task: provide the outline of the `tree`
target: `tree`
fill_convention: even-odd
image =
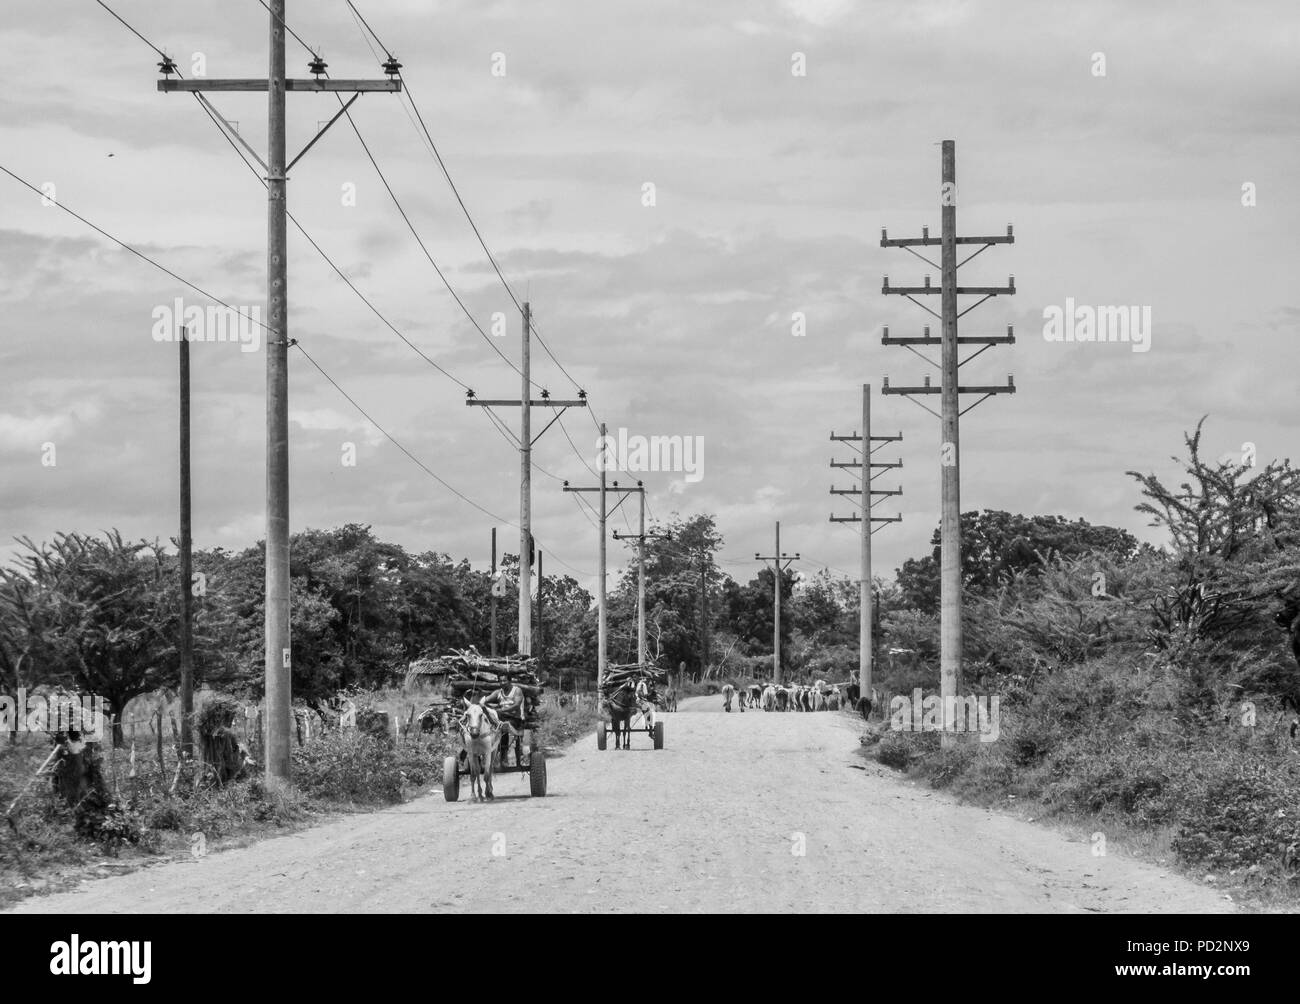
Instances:
[[[964,512],[960,517],[963,593],[987,594],[1020,570],[1035,574],[1052,554],[1067,558],[1102,551],[1123,558],[1136,554],[1140,546],[1136,538],[1123,529],[1089,523],[1082,519],[1071,521],[1059,516],[1027,516],[994,510]],[[937,614],[939,606],[940,529],[936,528],[932,536],[932,553],[919,559],[909,559],[897,572],[897,581],[911,605],[924,613]]]
[[[121,713],[130,699],[159,688],[174,686],[180,673],[176,642],[179,599],[174,563],[169,567],[157,542],[126,543],[115,529],[101,538],[74,533],[57,535],[51,544],[37,545],[24,537],[17,568],[4,575],[5,614],[0,623],[6,639],[0,646],[12,660],[13,672],[28,672],[36,682],[68,684],[107,701],[114,716],[113,742],[122,746]],[[31,658],[30,670],[19,669],[20,657]]]
[[[1153,473],[1127,472],[1140,484],[1145,501],[1135,507],[1169,532],[1172,556],[1168,586],[1150,602],[1156,646],[1197,674],[1221,652],[1255,653],[1256,668],[1246,682],[1278,693],[1289,702],[1300,705],[1300,675],[1295,664],[1279,665],[1276,626],[1285,628],[1293,662],[1300,664],[1300,501],[1300,474],[1287,461],[1271,462],[1250,476],[1253,464],[1230,459],[1207,461],[1201,455],[1203,416],[1192,433],[1183,434],[1187,457],[1173,457],[1187,478],[1173,489]],[[1215,700],[1211,684],[1200,687],[1196,699],[1207,705]]]

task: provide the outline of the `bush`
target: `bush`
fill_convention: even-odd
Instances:
[[[1179,831],[1171,846],[1183,861],[1200,866],[1229,870],[1265,866],[1285,871],[1295,878],[1300,868],[1300,818],[1296,809],[1297,786],[1295,777],[1271,776],[1262,766],[1239,769],[1207,786],[1202,796],[1184,811]]]
[[[900,770],[906,770],[911,760],[911,752],[908,742],[901,733],[890,732],[882,737],[876,749],[876,759],[883,765]]]
[[[964,741],[949,749],[940,749],[925,759],[925,768],[931,788],[940,789],[948,787],[967,771],[978,753],[974,743]]]
[[[326,733],[293,752],[294,782],[308,796],[334,802],[363,805],[392,804],[400,801],[403,778],[397,753],[392,743],[354,730]]]

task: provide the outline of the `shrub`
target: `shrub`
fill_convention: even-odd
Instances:
[[[1294,777],[1283,779],[1259,767],[1244,767],[1210,784],[1199,798],[1184,810],[1179,831],[1172,843],[1173,849],[1185,862],[1210,868],[1233,869],[1267,866],[1287,871],[1294,877],[1300,867],[1297,849],[1300,844],[1300,819],[1295,808],[1297,791]]]
[[[397,803],[401,799],[402,777],[398,756],[393,744],[355,730],[326,733],[293,752],[294,781],[307,796],[334,802],[368,805]]]
[[[899,732],[889,732],[881,738],[875,753],[878,762],[893,769],[903,770],[907,768],[911,759],[911,752],[908,742]]]

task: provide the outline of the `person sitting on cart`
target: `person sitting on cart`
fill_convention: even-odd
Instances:
[[[650,729],[653,730],[655,721],[655,710],[650,698],[649,688],[645,677],[641,677],[638,681],[635,690],[635,698],[640,712],[645,717]]]
[[[511,674],[505,673],[500,687],[481,701],[484,708],[494,724],[499,726],[502,718],[508,719],[517,729],[522,729],[525,713],[525,705],[526,697],[521,687],[513,681]]]

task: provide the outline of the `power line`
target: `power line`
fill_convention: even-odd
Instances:
[[[469,390],[468,386],[430,358],[401,333],[355,285],[341,270],[292,214],[285,213],[312,246],[358,297],[404,342],[433,367],[464,389]],[[508,525],[517,528],[517,524],[489,512],[451,486],[428,468],[373,420],[308,354],[295,339],[292,343],[312,364],[373,425],[427,473],[469,504]],[[56,202],[57,206],[97,232],[196,292],[229,309],[234,309],[228,303],[178,275],[158,262],[110,234],[83,217]],[[241,150],[235,144],[216,117],[213,108],[195,92],[195,96],[205,112],[243,162],[263,186],[267,184]],[[100,6],[152,50],[166,60],[166,54],[101,0],[97,0]],[[44,196],[43,192],[17,175],[0,165],[0,169],[38,195]],[[296,40],[315,55],[315,51],[281,19],[277,18]],[[567,563],[557,555],[553,555],[554,560],[575,573],[583,575],[591,574]],[[535,464],[545,474],[558,480],[557,476]],[[267,331],[272,330],[265,323],[256,322]],[[183,78],[183,74],[173,64],[173,71]],[[359,131],[349,115],[349,120],[361,139]],[[263,0],[259,0],[263,7],[270,11]]]
[[[414,98],[408,81],[399,74],[404,90],[405,97],[416,117],[422,137],[431,152],[482,249],[503,287],[518,310],[522,310],[522,305],[500,267],[458,189],[442,157]],[[362,36],[373,56],[378,58],[366,35],[368,33],[391,60],[392,53],[370,26],[351,0],[346,1],[356,20],[360,22],[359,28],[364,28]],[[572,376],[552,351],[534,324],[532,331],[546,354],[575,389],[583,390],[582,386]],[[597,428],[601,424],[596,420]]]
[[[193,291],[218,304],[231,310],[236,309],[221,298],[184,278],[152,258],[106,231],[56,200],[50,203],[132,254],[141,259]],[[49,198],[43,191],[0,164],[1,171],[44,199]],[[255,318],[249,319],[264,329],[270,331],[269,326]]]

